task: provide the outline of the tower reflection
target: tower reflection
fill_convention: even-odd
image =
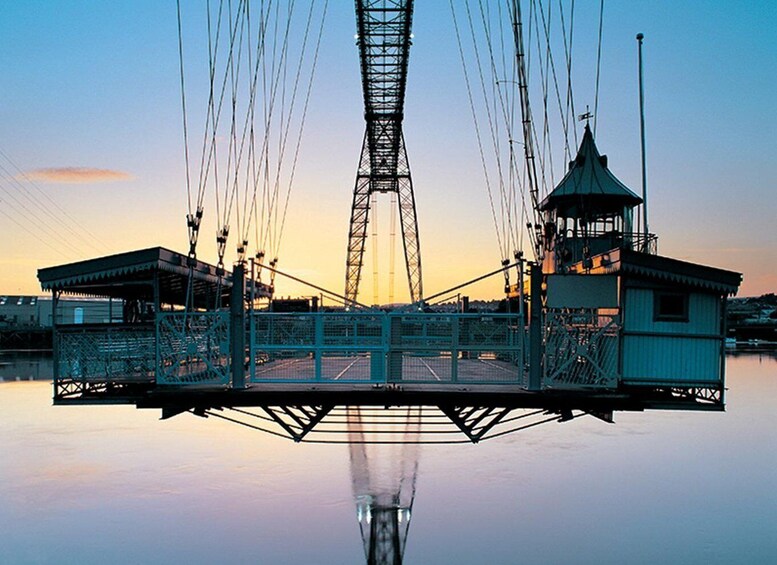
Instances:
[[[414,407],[401,411],[380,414],[368,408],[348,407],[348,426],[351,474],[358,521],[368,565],[398,565],[402,563],[410,523],[415,492],[420,447],[417,443],[407,443],[417,438],[420,425],[420,407]],[[388,420],[379,431],[365,429],[365,421],[376,417],[384,416]]]

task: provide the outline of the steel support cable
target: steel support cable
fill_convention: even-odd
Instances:
[[[500,204],[503,239],[506,247],[505,252],[509,253],[508,247],[512,228],[512,221],[509,208],[509,194],[510,190],[509,179],[505,182],[505,176],[502,157],[502,137],[498,134],[499,128],[497,124],[500,111],[504,119],[504,103],[499,85],[499,78],[505,74],[497,69],[494,57],[492,41],[492,24],[489,10],[484,7],[483,0],[479,0],[479,9],[488,53],[489,67],[491,71],[490,84],[490,98],[485,102],[493,105],[492,109],[494,120],[492,135],[495,140],[495,151],[498,156],[498,161],[500,185]],[[506,120],[505,125],[509,160],[509,149],[511,141],[509,126]],[[474,40],[474,28],[472,31]],[[505,254],[502,259],[506,258]]]
[[[242,63],[243,37],[245,22],[244,11],[240,10],[241,2],[235,15],[235,30],[239,29],[239,35],[231,36],[229,58],[226,71],[228,75],[231,92],[231,115],[228,152],[225,177],[225,194],[226,200],[222,228],[227,229],[229,225],[235,196],[238,190],[239,172],[237,135],[237,93]],[[240,232],[240,216],[238,208],[237,215],[238,232]],[[234,54],[235,43],[237,46],[237,57]],[[231,17],[231,0],[229,4]],[[237,66],[234,59],[237,58]]]
[[[245,215],[249,218],[254,217],[258,223],[258,217],[267,218],[267,224],[263,227],[261,241],[263,246],[269,238],[274,238],[272,226],[272,216],[278,212],[274,210],[277,199],[277,190],[270,190],[270,161],[269,157],[272,127],[278,89],[282,81],[284,69],[287,63],[288,55],[288,43],[289,33],[292,17],[291,12],[294,2],[292,2],[286,24],[280,58],[276,71],[277,37],[274,38],[272,65],[270,71],[269,104],[268,99],[266,60],[266,46],[264,50],[265,56],[263,77],[265,128],[262,150],[259,156],[261,165],[260,169],[264,176],[261,214],[257,214],[256,209],[258,182],[254,183],[252,197],[244,199]],[[278,126],[279,131],[288,131],[288,126],[283,123],[283,115]],[[250,230],[250,218],[242,235],[246,241]],[[260,246],[260,238],[257,234],[257,246]],[[279,143],[283,136],[279,133]],[[290,124],[291,115],[287,119]],[[251,207],[247,208],[250,200]],[[277,31],[277,20],[275,26]]]
[[[257,81],[261,60],[262,94],[262,103],[264,131],[264,137],[262,149],[258,154],[254,153],[254,160],[252,164],[256,178],[253,188],[252,205],[255,224],[255,242],[257,259],[262,259],[264,251],[259,251],[260,233],[260,224],[259,217],[264,218],[266,185],[263,174],[266,178],[265,155],[268,134],[267,117],[267,66],[266,55],[267,31],[269,23],[269,17],[272,6],[271,1],[267,8],[267,17],[262,20],[262,31],[260,35],[261,39],[257,36],[257,51],[261,43],[262,57],[257,57],[254,81]],[[261,182],[262,187],[261,206],[261,214],[257,203],[257,189]],[[260,261],[257,276],[261,277],[262,265]]]
[[[289,435],[278,432],[277,431],[264,428],[233,418],[220,414],[209,409],[204,412],[207,416],[212,416],[218,418],[258,431],[286,439],[293,439],[293,437]],[[194,414],[193,410],[188,412]]]
[[[214,41],[211,17],[210,0],[208,0],[206,8],[207,12],[209,83],[209,94],[203,134],[203,139],[198,178],[197,207],[201,208],[203,202],[211,164],[214,159],[214,155],[216,144],[216,133],[220,116],[216,112],[216,95],[215,82],[216,64],[220,39],[224,0],[220,0],[216,24],[216,36]],[[220,218],[220,211],[217,207],[216,218]]]
[[[279,247],[283,235],[289,202],[296,170],[307,113],[309,105],[310,97],[311,92],[319,55],[321,41],[328,8],[329,0],[325,0],[315,48],[308,83],[305,99],[303,107],[297,139],[289,177],[288,189],[286,195],[278,236],[278,245]],[[396,214],[395,207],[396,206],[392,205],[392,214]],[[395,196],[392,192],[392,203],[395,204]],[[278,250],[274,252],[277,254]]]
[[[504,237],[504,196],[505,192],[503,171],[501,154],[499,147],[498,136],[496,132],[495,120],[492,114],[489,102],[479,51],[477,44],[474,27],[471,14],[469,0],[466,0],[465,6],[473,47],[481,88],[489,129],[495,159],[499,190],[502,198],[500,203],[502,212],[502,231]],[[504,244],[502,247],[502,260],[508,257],[509,251]],[[495,86],[495,79],[490,82]],[[501,242],[505,240],[500,237]]]
[[[484,174],[488,197],[500,253],[504,256],[506,248],[503,244],[502,240],[491,188],[490,178],[484,152],[478,117],[476,112],[468,70],[461,40],[459,28],[454,6],[453,0],[449,0],[454,26],[460,58],[464,75],[468,98],[475,129],[480,158]]]
[[[83,255],[83,249],[76,248],[67,237],[64,237],[49,225],[48,221],[42,218],[33,210],[32,210],[11,191],[7,187],[0,184],[0,190],[15,203],[16,212],[32,224],[37,224],[37,228],[59,242],[77,257]],[[8,199],[5,203],[9,204]],[[42,235],[39,232],[38,236]]]
[[[534,219],[531,224],[527,223],[527,230],[535,258],[539,259],[542,255],[541,242],[538,238],[536,226],[541,220],[539,209],[539,190],[534,151],[534,141],[536,137],[536,132],[533,125],[531,106],[528,90],[528,77],[530,72],[531,58],[526,56],[524,47],[523,32],[523,25],[520,8],[520,4],[517,0],[513,0],[511,4],[511,18],[512,22],[521,109],[522,132],[524,139],[524,154],[525,166],[524,170],[527,178]],[[531,44],[532,24],[531,15],[534,9],[534,4],[530,2],[529,33],[529,44]]]
[[[537,66],[540,80],[544,117],[542,133],[541,137],[537,134],[536,123],[532,121],[531,126],[534,139],[539,142],[541,139],[541,150],[539,155],[534,155],[538,158],[541,176],[536,181],[541,181],[542,187],[542,192],[538,194],[538,200],[536,204],[539,204],[540,195],[548,192],[546,169],[545,152],[547,140],[545,127],[547,122],[547,102],[548,80],[546,71],[547,67],[546,58],[543,58],[540,34],[540,27],[536,12],[541,11],[541,6],[537,6],[535,1],[531,0],[532,9],[532,22],[536,31],[537,59]],[[535,221],[538,226],[542,222],[537,209],[537,218]],[[539,193],[540,187],[537,188]]]
[[[262,244],[264,248],[269,240],[269,246],[272,246],[272,228],[274,209],[274,191],[270,179],[270,129],[272,122],[272,115],[274,112],[277,89],[280,79],[281,64],[278,64],[278,71],[276,74],[276,68],[278,45],[279,4],[276,4],[273,35],[272,52],[270,72],[271,81],[272,98],[270,108],[270,116],[267,121],[266,142],[264,157],[265,173],[265,182],[264,189],[266,192],[267,203],[265,232]]]
[[[600,5],[599,22],[598,35],[597,59],[596,68],[595,91],[594,113],[593,120],[594,118],[593,134],[596,135],[596,130],[598,119],[598,108],[599,94],[600,74],[601,52],[602,46],[603,24],[604,0],[600,0]]]
[[[278,198],[276,185],[272,183],[270,161],[271,141],[278,88],[281,83],[281,74],[286,64],[286,50],[285,47],[282,51],[282,60],[275,71],[275,57],[270,72],[271,79],[270,92],[270,103],[265,109],[266,117],[266,128],[262,154],[263,164],[263,207],[261,217],[266,221],[262,228],[261,244],[257,242],[263,249],[274,246],[276,217],[277,216],[276,203]],[[277,126],[278,131],[283,130],[282,115]],[[273,54],[278,50],[274,46]],[[274,162],[277,164],[277,157]]]
[[[378,254],[379,250],[378,241],[378,223],[377,192],[373,192],[371,195],[371,201],[370,208],[371,212],[372,234],[371,233],[372,245],[373,275],[373,305],[379,305],[379,283],[378,279],[379,267],[379,259]]]
[[[78,224],[76,220],[63,209],[53,210],[42,200],[29,191],[26,185],[31,186],[49,201],[54,206],[59,206],[50,196],[27,176],[1,149],[0,153],[19,174],[15,175],[0,162],[0,171],[4,172],[6,177],[0,177],[0,181],[5,181],[15,186],[18,191],[39,211],[43,212],[56,225],[66,230],[79,242],[84,243],[96,251],[104,252],[108,248],[102,244],[98,247],[91,241],[98,242],[99,238]],[[84,232],[80,235],[74,227],[79,227]],[[73,224],[62,221],[62,215]],[[19,178],[23,179],[26,183],[22,183]]]
[[[546,163],[545,156],[545,150],[547,146],[548,96],[548,85],[549,79],[547,71],[548,64],[547,57],[543,58],[542,53],[541,39],[539,33],[540,27],[537,18],[537,12],[541,11],[542,5],[534,9],[534,21],[537,32],[536,36],[538,59],[537,65],[539,70],[540,78],[540,83],[542,86],[543,114],[544,117],[543,122],[542,137],[537,135],[536,125],[533,121],[531,125],[533,130],[534,138],[542,140],[542,150],[538,157],[540,166],[543,194],[548,193],[547,176],[547,168],[553,165]],[[538,217],[537,223],[540,224],[539,211],[537,211]]]
[[[221,0],[216,27],[216,37],[210,57],[210,70],[211,92],[209,99],[209,110],[206,119],[205,137],[200,173],[200,179],[198,191],[198,207],[202,207],[210,174],[211,168],[213,166],[214,185],[216,196],[216,207],[220,206],[219,192],[217,140],[219,127],[230,76],[229,71],[234,55],[234,43],[240,20],[237,16],[233,27],[232,16],[230,9],[228,20],[230,44],[224,74],[218,95],[218,103],[216,103],[216,89],[215,85],[216,71],[218,64],[218,52],[223,16],[223,0]],[[212,32],[209,15],[208,19],[209,29],[209,37]],[[217,221],[223,216],[217,208]],[[244,0],[240,0],[240,6]],[[209,47],[211,42],[209,38]]]
[[[262,57],[262,110],[264,129],[264,135],[262,149],[258,155],[259,169],[262,190],[261,197],[261,213],[258,215],[262,218],[266,217],[267,198],[268,186],[267,174],[266,170],[269,165],[269,161],[266,154],[267,148],[269,127],[267,123],[268,117],[268,70],[267,57]],[[270,7],[268,7],[268,18],[264,34],[262,40],[262,49],[265,54],[267,50],[266,46],[268,39],[269,19]],[[257,247],[259,244],[260,239],[257,235]],[[262,226],[262,232],[264,232],[264,226]]]
[[[508,181],[506,186],[503,179],[504,175],[500,175],[500,191],[502,199],[503,223],[503,236],[506,243],[509,239],[513,246],[513,252],[516,248],[517,241],[514,235],[512,197],[514,190],[512,170],[511,164],[513,160],[512,133],[511,122],[508,110],[509,105],[506,99],[506,92],[510,89],[505,89],[505,95],[501,94],[503,90],[498,88],[500,73],[495,62],[492,35],[490,28],[491,19],[484,9],[482,0],[479,1],[481,20],[483,25],[489,56],[492,78],[494,106],[494,113],[498,114],[496,106],[498,101],[508,140],[508,156],[509,160],[508,167]],[[504,54],[504,35],[500,33],[502,48]],[[501,76],[505,76],[506,67],[503,63]],[[504,250],[503,259],[507,258],[509,250]],[[499,26],[500,32],[503,30],[503,26]],[[499,164],[500,170],[502,167],[500,158]]]
[[[296,142],[286,190],[280,225],[275,227],[275,243],[272,256],[277,257],[280,247],[280,241],[284,226],[298,158],[299,152],[312,86],[313,78],[318,57],[322,32],[328,4],[328,0],[324,4],[321,23],[315,45],[312,63],[299,124],[299,129],[296,135]],[[302,76],[302,70],[307,48],[308,39],[313,13],[314,3],[312,3],[308,14],[300,56],[295,75],[290,104],[289,112],[283,132],[282,143],[280,139],[279,156],[275,182],[279,186],[281,170],[284,161],[289,133],[293,118],[296,104],[299,82]]]
[[[256,72],[258,72],[258,64],[257,69],[254,74],[249,91],[249,96],[248,111],[246,117],[246,122],[251,124],[249,126],[248,137],[249,143],[245,179],[245,187],[244,198],[248,198],[249,186],[256,186],[257,180],[255,161],[255,116]],[[245,216],[246,226],[246,234],[239,244],[238,251],[238,259],[242,261],[247,251],[248,239],[247,231],[249,231],[251,222],[249,213]],[[249,70],[254,69],[252,45],[250,10],[247,15],[248,23],[248,64]],[[258,59],[260,42],[257,42],[257,61]],[[260,4],[260,15],[264,14]],[[242,248],[242,258],[240,253]]]
[[[190,172],[190,167],[187,118],[185,90],[183,49],[182,24],[180,0],[176,0],[177,16],[178,41],[181,96],[182,112],[183,134],[185,161],[185,170],[188,210],[189,215],[192,216],[192,202]]]
[[[302,438],[299,442],[308,444],[349,445],[439,445],[469,444],[471,441],[467,439],[459,440],[440,440],[438,441],[432,440],[359,440],[346,439],[340,440],[306,439]]]
[[[314,439],[296,438],[292,436],[218,413],[212,409],[203,411],[207,418],[211,416],[255,430],[286,439],[292,439],[301,443],[320,444],[384,444],[391,445],[404,444],[409,445],[432,444],[462,444],[473,443],[470,439],[453,440],[441,439],[413,439],[377,440],[355,439],[349,435],[347,439],[338,440],[330,439]],[[492,439],[554,421],[560,422],[562,418],[556,414],[542,420],[485,435],[477,439],[478,442]],[[421,437],[428,436],[436,437],[456,433],[462,433],[460,429],[452,430],[425,430],[420,428],[403,431],[405,436]],[[395,430],[380,430],[371,428],[361,430],[358,435],[363,439],[365,435],[399,433]],[[226,407],[230,410],[271,423],[278,425],[277,421],[232,407]],[[347,434],[347,430],[318,430],[314,428],[309,430],[308,434],[329,434],[338,433]],[[527,417],[539,415],[543,410],[530,413],[500,421],[500,425],[508,422]],[[423,421],[415,424],[424,426],[435,425],[454,425],[451,421],[438,423]],[[337,425],[362,424],[360,419],[337,422]],[[411,415],[404,415],[404,421],[408,421]],[[301,430],[300,426],[289,426],[293,429]],[[584,414],[573,415],[572,419],[579,417]],[[198,415],[192,410],[188,411],[194,415]],[[321,422],[330,425],[334,422]],[[404,422],[398,420],[398,425]]]
[[[574,121],[576,115],[574,101],[572,82],[572,63],[574,22],[575,8],[575,0],[571,0],[570,9],[569,36],[567,42],[567,33],[562,0],[559,0],[559,9],[564,42],[567,71],[567,91],[566,110],[567,122],[570,118]],[[577,132],[577,128],[573,126],[572,131],[574,135],[574,144],[576,148],[579,145]],[[565,157],[565,161],[570,161],[572,157],[571,153],[568,149]]]
[[[528,218],[528,206],[526,200],[527,168],[520,167],[515,152],[515,143],[519,143],[513,137],[512,133],[514,129],[516,117],[516,98],[513,94],[508,103],[507,127],[511,141],[509,148],[509,180],[508,184],[510,188],[511,214],[518,214],[520,199],[520,220],[511,235],[514,252],[523,249],[523,234],[527,232],[526,225]],[[518,85],[516,59],[512,58],[510,82]],[[504,58],[507,51],[507,46],[504,39],[504,27],[500,25],[500,41]],[[498,21],[502,22],[504,17],[501,10],[501,2]],[[506,73],[507,63],[503,59],[503,68]],[[532,233],[528,232],[531,240]]]
[[[270,271],[274,274],[280,275],[284,277],[304,285],[308,286],[326,294],[330,297],[337,299],[341,303],[349,305],[357,306],[366,310],[372,310],[372,308],[356,301],[345,297],[339,294],[324,288],[300,278],[284,272],[280,271],[274,267],[268,265],[264,265],[264,268]]]
[[[496,124],[498,120],[499,110],[504,114],[501,93],[499,86],[500,74],[496,68],[491,41],[491,19],[486,16],[483,1],[479,0],[479,9],[486,44],[488,52],[489,66],[491,71],[490,90],[490,95],[484,90],[483,95],[485,105],[493,105],[492,114],[494,118],[491,128],[491,132],[499,175],[500,208],[502,229],[502,240],[508,245],[510,229],[507,228],[510,220],[508,205],[507,189],[502,162],[502,156],[501,137],[498,133],[499,128]],[[468,4],[467,5],[467,13],[474,45],[477,45],[474,28]],[[508,148],[510,143],[510,134],[507,130]],[[482,70],[479,65],[480,76],[482,81]],[[505,253],[510,251],[506,247]],[[478,64],[481,64],[478,57]],[[507,256],[503,255],[502,260]]]
[[[241,180],[241,173],[250,117],[250,94],[249,97],[249,108],[245,113],[242,134],[238,145],[237,106],[234,102],[233,120],[234,158],[234,178],[232,190],[235,197],[239,202],[235,205],[236,223],[238,236],[242,233],[242,222],[246,220],[241,213],[239,205]],[[250,32],[250,12],[248,7],[251,2],[246,2],[244,14],[238,44],[238,69],[242,68],[244,42],[248,44],[246,51],[250,60],[251,51]],[[240,85],[240,76],[234,78],[233,92],[237,92]],[[238,242],[238,261],[242,260],[240,252],[240,242]],[[244,32],[248,39],[244,41]],[[251,68],[249,63],[249,73]]]
[[[539,2],[537,13],[539,13],[542,19],[543,28],[545,39],[545,49],[543,89],[543,107],[542,158],[548,160],[548,166],[544,173],[550,172],[550,187],[547,186],[547,181],[544,176],[543,181],[547,191],[552,190],[554,183],[553,149],[550,128],[550,119],[549,106],[551,73],[556,69],[553,64],[552,51],[550,40],[550,31],[549,27],[550,16],[546,19],[542,0],[536,0]],[[550,1],[548,7],[550,11],[552,4]],[[561,111],[560,101],[559,97],[559,108]]]
[[[521,98],[521,109],[524,140],[524,152],[526,164],[525,171],[531,197],[532,209],[532,222],[527,224],[527,232],[536,258],[541,257],[541,241],[535,227],[540,224],[542,219],[538,208],[540,192],[539,179],[536,171],[535,144],[538,138],[534,121],[532,115],[530,99],[528,89],[528,76],[530,76],[531,60],[531,49],[527,57],[524,53],[522,30],[522,23],[520,19],[520,8],[518,2],[513,1],[513,17],[518,23],[514,27],[514,32],[516,47],[516,53],[520,53],[516,58]],[[531,1],[530,6],[529,31],[528,45],[531,45],[532,32],[534,31],[532,14],[536,11],[535,5]],[[544,162],[540,156],[540,170],[544,172]]]
[[[293,110],[294,97],[296,96],[296,89],[299,79],[301,66],[304,58],[304,50],[307,43],[309,26],[313,8],[311,3],[309,16],[303,43],[303,53],[300,57],[293,98],[288,109],[288,115],[286,115],[286,109],[288,74],[288,57],[284,57],[282,63],[281,91],[280,100],[281,105],[278,123],[278,143],[275,166],[275,171],[273,183],[274,199],[274,206],[272,220],[272,238],[271,249],[276,248],[277,242],[277,230],[279,214],[278,209],[278,203],[280,196],[280,177],[281,173],[286,140]],[[288,125],[284,126],[285,120],[288,120]],[[290,10],[293,3],[289,3]],[[291,18],[291,14],[289,12],[289,22]],[[278,257],[274,252],[273,257]]]
[[[451,294],[452,292],[481,281],[501,273],[508,271],[509,269],[520,265],[520,261],[509,263],[495,270],[464,282],[440,292],[434,294],[425,298],[423,302],[430,302],[435,299],[445,295]],[[410,306],[418,304],[416,303]]]
[[[296,69],[291,98],[288,109],[286,107],[288,75],[288,53],[284,57],[282,63],[283,74],[282,78],[281,109],[278,125],[278,144],[272,188],[272,213],[270,218],[271,224],[267,227],[271,230],[268,240],[269,247],[273,252],[273,259],[277,258],[279,246],[278,237],[278,230],[280,214],[281,186],[281,178],[289,133],[294,113],[302,68],[307,50],[310,28],[314,7],[311,3],[307,18],[302,46]],[[284,51],[288,51],[288,31],[284,41]]]
[[[259,39],[265,32],[265,25],[263,17],[261,20],[259,33],[257,37],[256,54],[256,64],[253,64],[250,29],[250,12],[247,8],[246,17],[248,29],[248,66],[253,73],[249,88],[249,98],[241,135],[240,148],[235,158],[237,175],[232,195],[239,201],[240,197],[238,193],[239,173],[244,169],[243,182],[245,186],[243,209],[243,218],[245,230],[241,229],[239,203],[235,204],[238,217],[238,236],[242,237],[238,245],[238,254],[241,261],[244,256],[246,242],[250,228],[252,212],[248,211],[247,206],[249,185],[255,187],[258,181],[257,177],[255,143],[254,135],[255,131],[255,120],[256,86],[258,79],[259,63],[264,55],[264,42]],[[243,162],[247,139],[248,141],[248,157],[244,168]],[[269,128],[265,128],[265,140],[267,137]],[[231,204],[235,201],[231,201],[229,210],[231,215]]]
[[[99,237],[82,225],[58,203],[25,172],[16,163],[7,153],[0,148],[0,155],[16,173],[10,171],[0,164],[0,168],[8,175],[9,180],[18,185],[20,189],[24,190],[21,181],[25,181],[27,185],[31,186],[55,208],[55,211],[48,207],[45,202],[39,201],[36,197],[32,197],[35,202],[39,202],[41,207],[48,210],[59,218],[63,216],[72,223],[73,229],[79,228],[83,233],[80,237],[86,240],[100,241]],[[103,245],[103,249],[108,249]]]
[[[71,258],[76,259],[80,256],[74,253],[66,247],[57,248],[52,245],[49,240],[40,238],[40,234],[33,231],[15,217],[4,210],[2,204],[4,199],[0,199],[0,213],[18,226],[23,230],[34,237],[54,252],[58,254],[63,254]],[[54,238],[53,241],[60,243],[64,239],[58,238]]]
[[[283,206],[283,210],[276,240],[276,246],[273,255],[277,256],[280,250],[280,246],[289,206],[289,201],[294,183],[294,178],[296,171],[300,148],[302,141],[302,135],[304,131],[308,108],[310,101],[310,94],[313,87],[313,79],[315,74],[321,42],[329,1],[325,1],[321,17],[321,23],[318,30],[318,34],[314,51],[307,88],[305,94],[305,100],[302,107],[302,113],[299,123],[299,130],[296,135],[296,143],[294,149],[294,156],[292,160],[288,183],[286,191],[286,197]]]
[[[389,277],[388,304],[394,304],[395,284],[396,243],[397,211],[397,197],[396,193],[392,192],[390,198],[390,237],[389,250]]]
[[[243,161],[246,143],[251,124],[252,108],[255,108],[256,92],[255,86],[258,75],[259,61],[266,58],[266,52],[264,44],[264,38],[266,34],[266,25],[264,22],[260,27],[263,32],[257,35],[257,61],[253,69],[253,79],[250,84],[248,108],[244,119],[240,143],[238,148],[236,127],[233,133],[234,137],[233,155],[234,177],[232,188],[227,197],[227,202],[225,207],[223,225],[228,229],[233,208],[236,210],[238,235],[243,237],[237,247],[244,247],[241,242],[248,238],[242,229],[239,202],[240,171],[243,167]],[[245,168],[245,178],[246,184],[256,173],[254,162],[248,158],[248,164]],[[267,148],[269,141],[270,124],[266,124],[263,147]],[[246,212],[244,207],[243,221],[249,226],[251,214]],[[239,61],[242,61],[242,51],[243,43],[241,34],[239,52]],[[266,17],[268,22],[272,5],[269,5]],[[247,198],[247,184],[244,199],[244,205]],[[248,50],[249,57],[251,53],[250,44]],[[235,82],[236,89],[239,82]],[[255,153],[251,156],[255,160]],[[258,40],[261,35],[262,41]],[[262,22],[266,21],[263,17]]]
[[[552,77],[559,111],[560,120],[563,126],[565,141],[565,145],[567,153],[571,152],[569,145],[569,124],[565,117],[565,113],[561,98],[560,90],[553,53],[551,41],[551,32],[552,2],[548,2],[548,14],[546,19],[542,6],[542,0],[538,0],[540,5],[539,11],[542,15],[544,29],[547,48],[547,62],[550,68],[550,73]],[[553,170],[551,163],[551,171]]]
[[[510,237],[514,252],[521,249],[523,230],[519,227],[524,223],[516,217],[519,213],[518,194],[524,201],[523,186],[519,184],[520,177],[515,174],[516,159],[515,154],[515,140],[513,134],[515,123],[515,96],[513,90],[506,89],[504,95],[506,108],[505,117],[506,126],[509,143],[508,150],[509,154],[508,175],[508,214],[518,220],[518,225],[512,227]],[[508,80],[512,83],[517,84],[516,78],[515,59],[511,57],[507,59],[508,45],[505,36],[505,25],[498,25],[502,73],[507,76],[509,59],[510,76]],[[503,2],[497,2],[497,23],[509,21],[503,11]]]

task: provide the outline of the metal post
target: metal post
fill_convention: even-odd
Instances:
[[[542,284],[542,273],[541,266],[536,263],[530,263],[530,310],[529,341],[530,348],[529,363],[529,383],[528,390],[533,391],[537,391],[541,390],[541,379],[543,370],[542,365],[542,337],[543,333],[542,318],[542,302],[541,298]]]
[[[52,350],[53,378],[56,383],[59,378],[59,350],[58,343],[57,320],[57,313],[60,291],[54,289],[52,292]]]
[[[245,388],[245,313],[244,305],[245,283],[245,265],[241,263],[236,263],[233,270],[233,281],[230,305],[231,360],[232,382],[232,388],[240,389]]]
[[[323,356],[324,334],[324,323],[323,314],[319,313],[312,313],[314,320],[314,345],[314,378],[318,381],[322,379],[322,366]]]
[[[451,343],[451,382],[455,383],[458,382],[458,362],[460,346],[459,341],[460,338],[459,333],[459,321],[462,317],[453,313],[450,317],[452,322]]]
[[[160,287],[159,274],[158,270],[155,270],[153,276],[153,294],[154,308],[155,320],[156,318],[156,314],[161,311],[161,298]]]
[[[644,108],[643,71],[642,46],[644,35],[639,32],[636,37],[638,44],[639,87],[640,121],[641,143],[642,188],[643,206],[643,212],[644,244],[643,252],[647,251],[649,233],[648,222],[647,178],[646,175],[646,152],[645,131]]]
[[[402,369],[404,352],[402,349],[401,340],[402,318],[398,315],[387,315],[389,325],[388,330],[388,362],[387,373],[385,377],[386,381],[391,382],[397,382],[402,380]]]
[[[526,356],[525,345],[525,341],[526,320],[524,306],[525,295],[524,292],[524,262],[520,259],[518,268],[519,272],[518,277],[518,293],[519,299],[517,332],[518,330],[518,345],[519,357],[517,361],[520,371],[520,379],[523,384],[527,382],[525,379]]]

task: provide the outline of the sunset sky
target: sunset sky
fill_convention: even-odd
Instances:
[[[39,294],[36,269],[106,254],[160,245],[185,253],[188,247],[175,1],[3,0],[0,9],[0,294]],[[776,5],[770,1],[640,1],[606,2],[597,137],[600,152],[608,154],[610,169],[637,193],[641,190],[635,33],[644,33],[650,226],[659,236],[660,254],[745,273],[741,296],[777,291],[777,173],[774,166],[777,86]],[[448,0],[416,0],[404,129],[415,186],[426,295],[499,267],[500,258],[483,181]],[[352,191],[364,128],[353,1],[330,0],[329,8],[278,267],[338,292],[342,292]],[[581,26],[575,31],[582,72],[595,49],[599,1],[576,2]],[[196,83],[208,61],[188,58],[189,120],[203,122],[205,83]],[[216,260],[211,200],[207,200],[199,258]],[[198,19],[190,17],[204,2],[184,1],[185,38],[199,37]],[[475,298],[498,297],[503,282],[498,279],[470,291]],[[310,293],[299,286],[278,284],[279,294]],[[590,85],[579,88],[578,110],[594,102],[585,96]],[[234,239],[228,246],[228,262],[234,258]],[[397,274],[397,288],[406,292],[404,279]]]

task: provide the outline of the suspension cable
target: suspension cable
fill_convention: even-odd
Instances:
[[[183,133],[185,160],[185,169],[188,208],[188,212],[191,216],[192,210],[192,203],[189,156],[188,132],[185,88],[182,29],[182,21],[180,4],[180,0],[176,0],[177,14],[178,41],[181,96],[182,111]]]
[[[502,240],[493,199],[490,178],[481,136],[479,122],[475,108],[468,68],[467,67],[461,40],[461,36],[454,6],[453,0],[449,0],[459,52],[463,70],[470,109],[473,119],[480,158],[484,174],[488,197],[496,234],[498,245],[502,256],[506,251]]]
[[[604,4],[604,0],[600,0],[599,22],[598,35],[597,59],[596,68],[595,91],[594,116],[594,121],[593,134],[596,135],[596,130],[598,119],[598,110],[599,92],[601,57],[603,24]]]
[[[279,247],[283,235],[289,202],[296,170],[301,145],[302,135],[303,135],[313,82],[317,65],[321,41],[328,8],[329,0],[325,0],[314,53],[307,88],[306,94],[299,126],[299,130],[290,172],[288,186],[278,236],[277,243]],[[276,248],[275,253],[279,251]]]

